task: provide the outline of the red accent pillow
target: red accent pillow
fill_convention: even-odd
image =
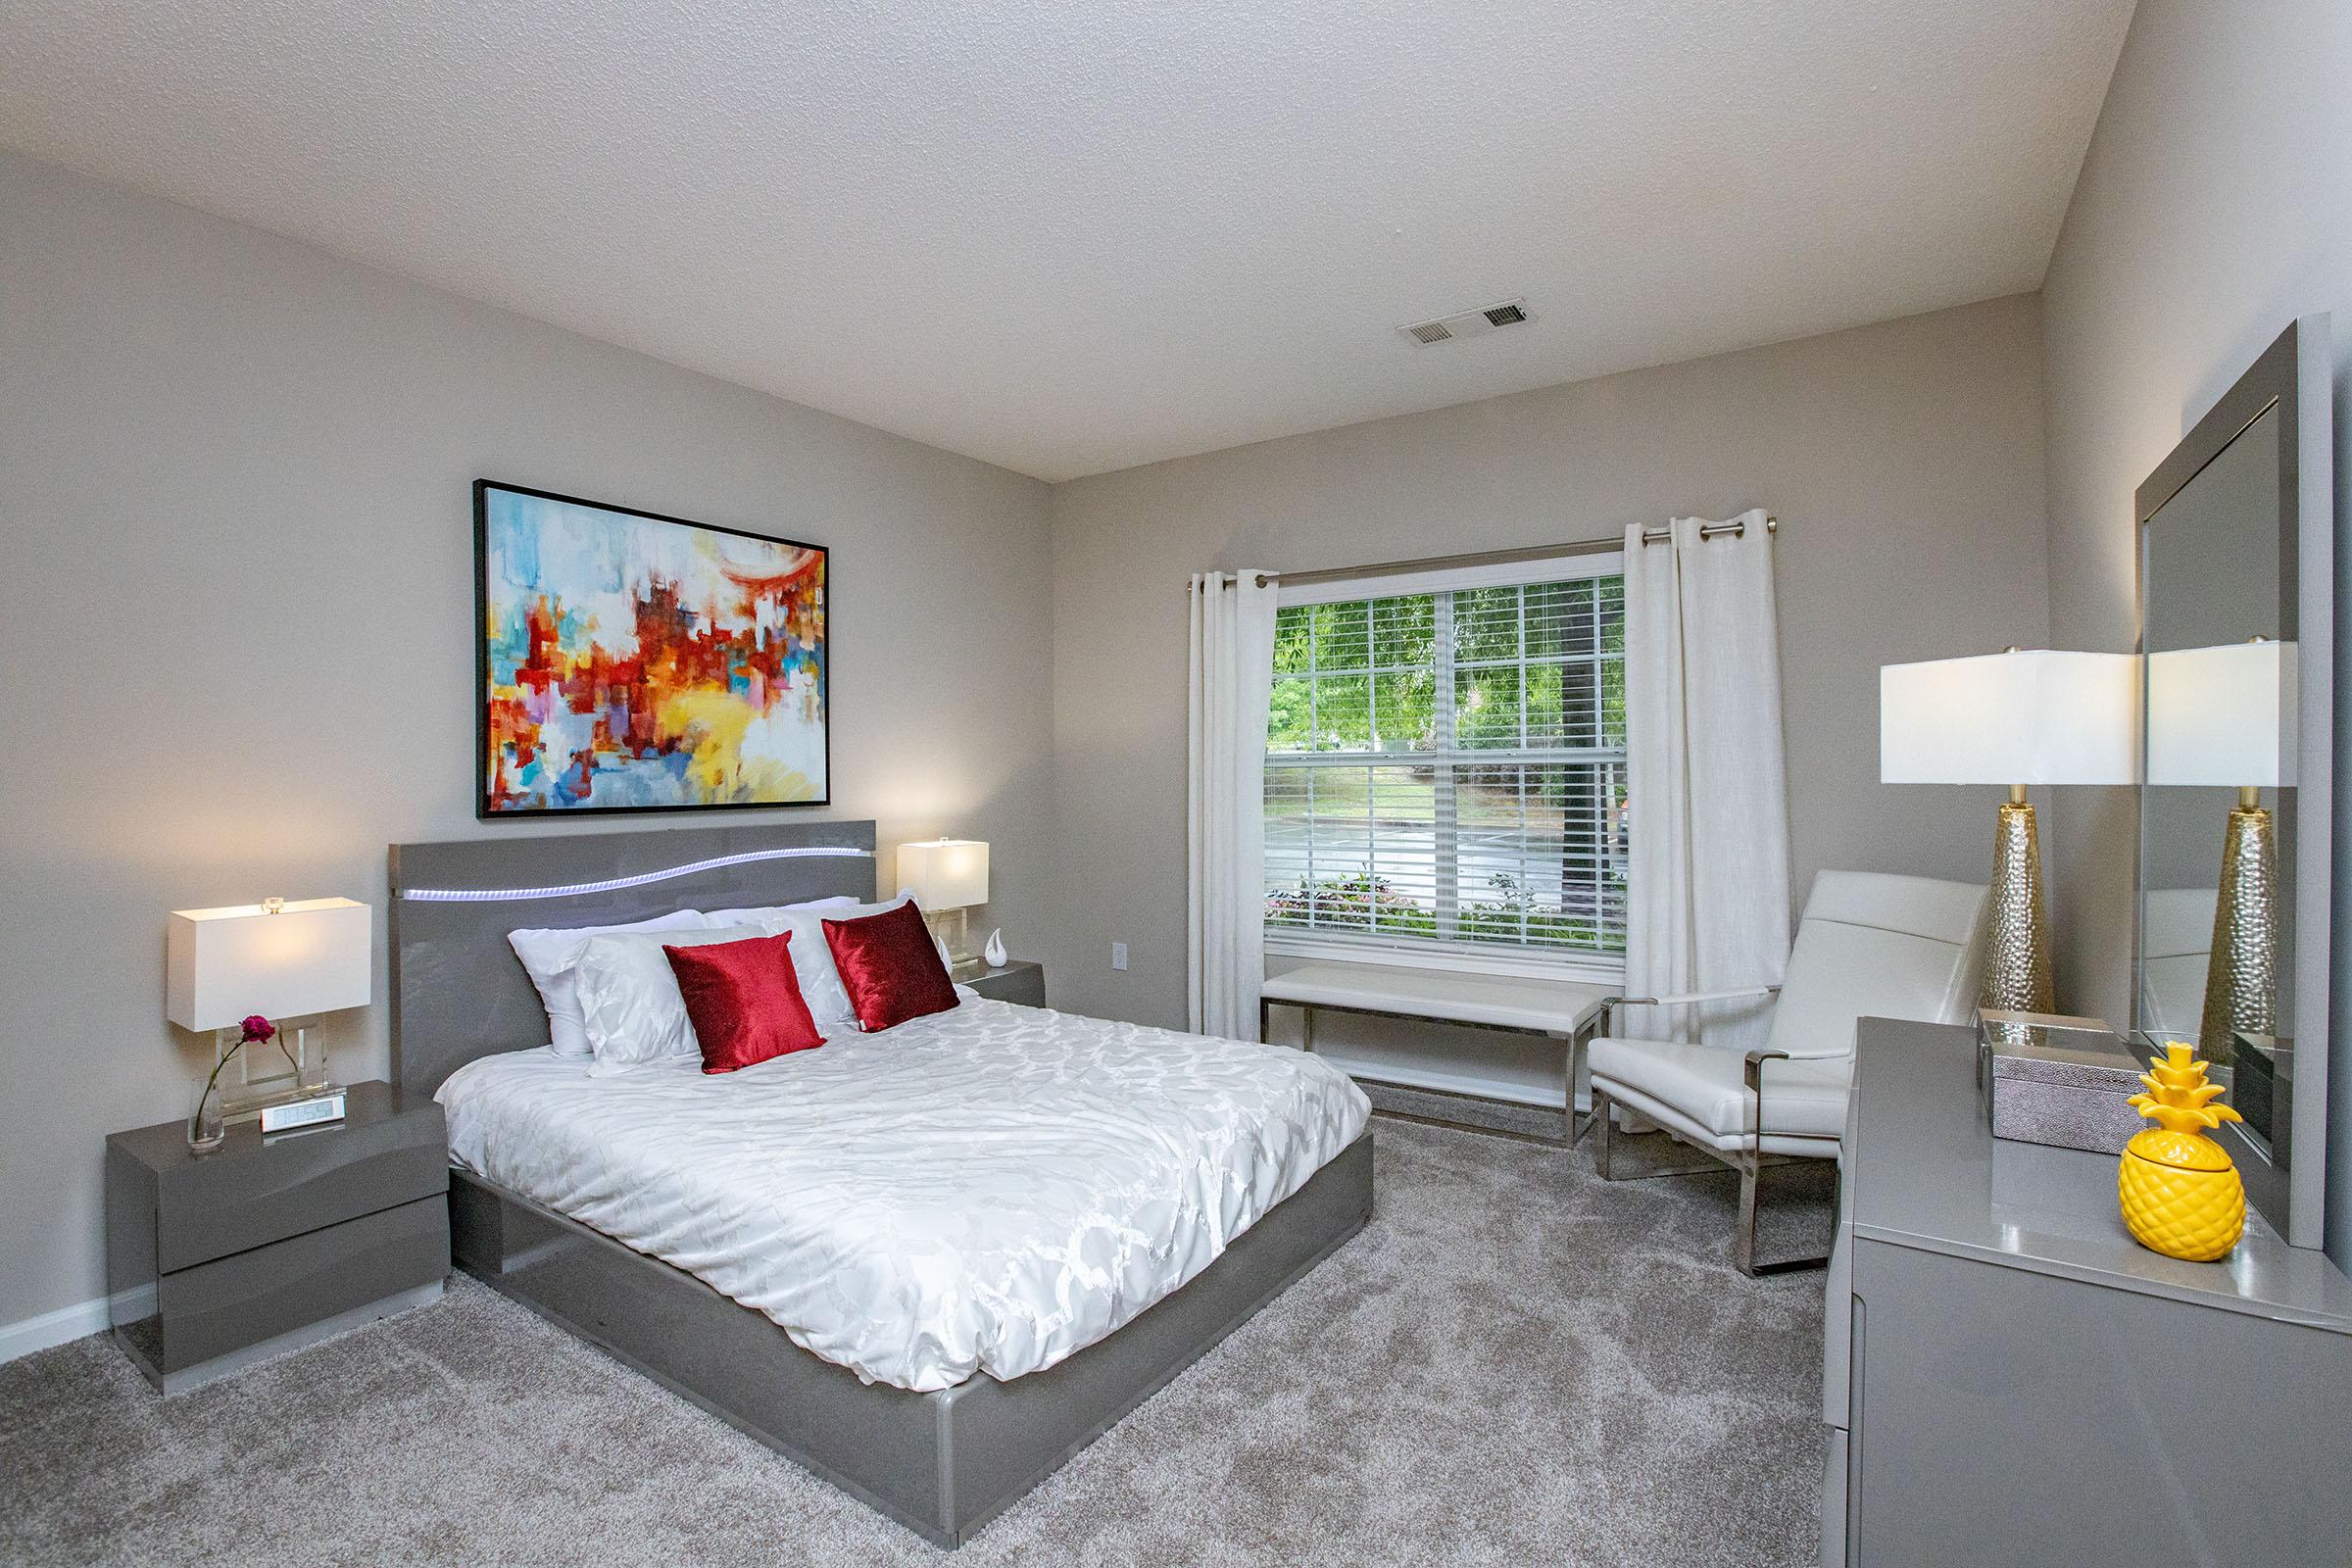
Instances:
[[[788,949],[792,933],[697,947],[663,947],[700,1045],[706,1074],[730,1072],[784,1054],[824,1045],[802,994]]]
[[[918,909],[910,901],[876,915],[845,920],[823,919],[823,928],[842,983],[862,1031],[882,1031],[910,1019],[955,1008],[960,1001]]]

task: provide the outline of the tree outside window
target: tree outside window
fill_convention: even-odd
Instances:
[[[1285,607],[1278,614],[1265,789],[1268,933],[1349,944],[1453,944],[1615,956],[1623,952],[1625,897],[1625,757],[1623,578],[1608,576]]]

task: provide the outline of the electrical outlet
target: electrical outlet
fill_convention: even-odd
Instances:
[[[1125,971],[1128,967],[1128,948],[1124,942],[1113,942],[1111,946],[1111,968],[1115,971]]]

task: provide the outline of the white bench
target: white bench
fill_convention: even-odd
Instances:
[[[1572,981],[1471,974],[1426,968],[1335,961],[1312,961],[1266,980],[1260,992],[1260,1039],[1267,1037],[1273,1005],[1297,1006],[1302,1013],[1303,1049],[1314,1051],[1313,1016],[1320,1011],[1345,1012],[1541,1035],[1565,1042],[1561,1105],[1570,1144],[1587,1130],[1591,1113],[1578,1113],[1576,1101],[1586,1046],[1599,1032],[1617,989]]]

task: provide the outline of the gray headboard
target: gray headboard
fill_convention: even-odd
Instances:
[[[877,891],[872,821],[851,821],[482,839],[390,847],[391,1068],[398,1087],[428,1095],[462,1065],[483,1055],[546,1043],[546,1016],[537,993],[505,937],[510,929],[621,923],[687,908],[767,906],[844,894],[870,900]]]

